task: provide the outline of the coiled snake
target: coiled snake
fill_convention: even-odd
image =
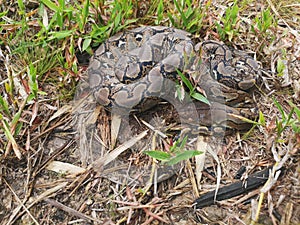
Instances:
[[[261,75],[260,65],[251,57],[244,52],[232,49],[220,42],[210,40],[195,44],[192,39],[192,35],[184,31],[174,28],[155,26],[146,26],[120,33],[110,38],[97,49],[88,66],[89,86],[96,101],[107,109],[122,114],[136,110],[143,111],[157,103],[157,99],[170,95],[174,97],[175,90],[171,89],[184,79],[178,75],[178,70],[183,73],[196,90],[206,95],[211,104],[199,111],[201,119],[199,126],[209,127],[210,133],[219,133],[220,127],[222,132],[228,128],[240,130],[244,130],[247,124],[240,116],[253,117],[253,100],[251,92]],[[134,174],[139,173],[144,178],[148,177],[149,165],[145,167],[137,168],[131,170]],[[116,170],[116,176],[109,172],[108,177],[117,179],[128,170]],[[116,166],[123,164],[127,167],[128,161],[115,161]],[[218,115],[216,120],[209,119],[213,113]],[[171,171],[168,167],[163,171]],[[170,177],[169,174],[163,177]]]
[[[177,73],[177,69],[184,71],[188,79],[207,96],[210,101],[224,103],[229,106],[224,111],[243,116],[246,114],[241,107],[245,107],[248,103],[252,102],[252,97],[248,92],[253,88],[261,72],[258,63],[251,57],[244,52],[231,49],[222,43],[210,40],[199,43],[195,45],[191,38],[191,34],[181,30],[173,28],[157,26],[146,26],[120,33],[110,38],[97,49],[90,63],[88,70],[90,88],[97,102],[109,109],[113,109],[120,112],[135,110],[139,105],[139,110],[143,110],[149,107],[144,102],[154,97],[159,97],[161,92],[166,92],[170,83],[166,81],[175,80],[181,80]],[[241,130],[244,123],[235,117],[226,117],[228,127]]]

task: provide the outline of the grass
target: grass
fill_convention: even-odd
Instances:
[[[298,26],[300,22],[299,3],[291,1],[270,1],[260,3],[262,10],[258,12],[253,1],[206,1],[202,4],[191,1],[170,1],[154,0],[150,2],[117,0],[111,1],[71,1],[59,0],[55,1],[43,0],[30,6],[22,1],[2,3],[0,15],[0,129],[0,153],[1,163],[5,171],[3,178],[7,183],[14,183],[14,179],[10,176],[11,171],[26,171],[26,176],[20,177],[23,188],[15,190],[27,208],[34,207],[32,211],[22,211],[17,202],[11,204],[11,210],[1,205],[0,214],[8,225],[16,221],[26,221],[25,213],[37,223],[44,224],[45,218],[59,222],[70,221],[83,215],[72,212],[70,216],[66,216],[60,221],[54,216],[38,210],[42,200],[38,200],[32,205],[27,197],[50,189],[54,184],[44,183],[48,189],[40,189],[34,185],[38,175],[45,178],[56,178],[44,169],[45,165],[56,158],[65,159],[62,154],[64,147],[45,150],[44,141],[51,140],[56,134],[58,125],[69,123],[71,115],[63,106],[68,105],[73,98],[77,85],[87,67],[78,62],[78,54],[86,53],[91,54],[97,46],[111,36],[123,30],[142,25],[158,25],[171,26],[191,32],[196,38],[221,40],[231,46],[244,50],[252,50],[256,58],[260,60],[268,75],[265,81],[273,90],[272,97],[263,97],[259,103],[260,115],[252,136],[257,135],[249,149],[262,150],[262,159],[255,155],[252,160],[244,162],[247,166],[252,168],[260,165],[280,163],[283,157],[288,168],[287,183],[292,185],[295,179],[292,174],[299,169],[298,160],[300,144],[300,117],[299,100],[292,97],[298,90],[293,86],[283,87],[282,80],[287,80],[291,83],[297,82],[300,78],[292,74],[289,65],[300,58],[297,48],[300,44]],[[143,219],[144,225],[156,219],[162,223],[169,217],[163,216],[169,208],[165,204],[171,197],[157,203],[157,199],[150,198],[149,202],[143,197],[143,205],[138,199],[138,194],[132,189],[127,188],[126,193],[114,191],[114,188],[105,190],[100,184],[102,202],[110,200],[108,211],[112,218],[96,215],[98,223],[111,220],[115,223],[126,221],[134,224]],[[246,223],[259,224],[261,214],[267,215],[274,224],[278,218],[264,210],[262,204],[269,209],[276,208],[288,222],[299,218],[292,213],[289,221],[283,211],[300,206],[292,199],[286,198],[281,208],[261,195],[258,208],[248,207],[248,212],[255,212],[256,217],[249,218],[245,215],[240,217]],[[67,189],[54,194],[56,200],[68,204],[67,200],[58,198],[60,193],[75,196],[67,190],[79,190],[84,178],[80,177],[74,183],[70,182]],[[182,74],[181,78],[189,89],[191,96],[199,100],[205,101],[184,78]],[[191,155],[181,155],[180,151],[173,160],[187,160],[194,164],[192,157],[197,153],[191,150]],[[1,182],[3,201],[7,193],[8,186]],[[161,159],[160,151],[147,152],[153,157]],[[198,191],[189,186],[193,194],[185,199],[193,199]],[[114,201],[120,194],[124,199],[123,205]],[[250,134],[249,141],[245,140],[239,145],[248,146],[252,139]],[[139,218],[134,217],[139,208],[143,212]],[[235,219],[229,219],[223,223],[234,224]],[[229,175],[232,171],[224,166],[225,174]],[[183,149],[182,142],[173,148]],[[273,184],[273,189],[281,191],[280,187]],[[96,211],[82,210],[89,215]],[[282,88],[288,89],[287,94],[282,94]],[[280,198],[271,191],[267,194]],[[154,186],[154,192],[163,198]],[[78,160],[75,156],[72,163],[76,164]],[[169,160],[172,155],[162,155]],[[77,204],[68,206],[79,209]],[[55,206],[65,211],[63,206]],[[284,153],[290,156],[284,159]],[[233,160],[229,158],[224,164]],[[16,214],[10,213],[16,209]],[[74,188],[75,183],[79,185]]]
[[[158,151],[145,151],[144,153],[155,159],[172,166],[176,164],[185,160],[187,160],[197,155],[203,154],[202,153],[202,152],[195,150],[185,150],[185,146],[187,141],[187,136],[185,136],[182,141],[176,141],[170,148],[170,152]]]
[[[220,35],[221,39],[224,40],[228,39],[230,41],[232,40],[234,36],[238,35],[238,18],[239,6],[237,5],[237,1],[235,1],[234,4],[226,9],[225,15],[222,19],[221,17],[221,23],[216,23],[217,30]]]

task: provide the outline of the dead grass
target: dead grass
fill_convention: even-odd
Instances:
[[[146,120],[156,129],[164,133],[177,129],[176,125],[172,126],[173,115],[168,107],[154,108],[148,115],[139,114],[131,118],[131,126],[137,136],[130,138],[123,149],[111,139],[111,116],[89,98],[86,86],[80,86],[79,98],[82,102],[69,102],[75,90],[75,84],[79,77],[85,77],[86,66],[78,65],[79,75],[58,66],[51,69],[40,83],[39,89],[47,93],[46,97],[41,95],[37,102],[25,104],[21,116],[22,128],[12,127],[12,133],[20,128],[19,134],[15,138],[17,145],[16,149],[7,139],[4,132],[0,130],[0,199],[0,212],[1,224],[144,224],[252,224],[278,224],[283,225],[300,223],[299,180],[299,160],[300,136],[289,127],[278,137],[276,119],[282,119],[279,110],[275,106],[272,98],[276,99],[287,113],[291,111],[288,100],[300,107],[300,40],[299,36],[300,4],[292,1],[269,1],[265,2],[248,2],[242,5],[239,20],[239,33],[227,44],[248,51],[261,62],[265,71],[262,92],[256,96],[256,102],[266,121],[266,125],[257,127],[244,138],[243,134],[237,133],[227,136],[221,141],[215,138],[206,138],[204,143],[197,137],[186,146],[192,150],[198,142],[204,149],[205,143],[209,144],[217,156],[219,164],[211,154],[207,154],[201,178],[194,158],[183,163],[175,171],[175,175],[164,181],[150,185],[126,181],[131,185],[113,181],[115,171],[128,180],[127,167],[121,168],[129,159],[131,168],[138,170],[142,165],[152,170],[153,163],[139,150],[150,149],[164,149],[170,147],[170,140],[163,139],[154,132],[141,123],[140,119]],[[266,192],[259,206],[260,189],[220,202],[216,205],[194,210],[193,201],[200,195],[215,188],[219,175],[222,186],[235,181],[234,176],[242,165],[246,167],[246,176],[267,166],[274,165],[283,161],[284,173]],[[26,70],[21,55],[14,55],[10,51],[13,47],[6,42],[2,42],[0,58],[0,92],[9,102],[14,115],[25,101],[22,95],[9,90],[4,81],[11,78],[11,74],[21,73],[14,77],[19,93],[28,92],[28,81],[22,76]],[[201,39],[220,39],[214,24],[219,21],[229,3],[228,1],[213,1],[203,20],[202,29],[198,33]],[[256,34],[251,31],[252,19],[259,15],[267,6],[278,23],[262,34],[254,27]],[[287,68],[279,78],[276,69],[279,57]],[[69,54],[65,53],[66,61],[72,65],[73,60]],[[96,142],[91,146],[90,139],[93,135],[97,134]],[[143,21],[151,21],[150,16],[143,13]],[[95,151],[83,153],[77,149],[91,149]],[[252,222],[257,211],[259,215],[258,221]],[[91,156],[98,162],[93,164],[89,161]],[[21,154],[20,160],[16,156],[16,150]],[[150,7],[149,5],[140,3],[140,7]],[[17,13],[12,6],[10,14]],[[121,135],[125,140],[126,129]],[[60,57],[49,61],[60,61]],[[18,21],[18,15],[11,17]],[[120,161],[112,161],[117,156]],[[218,165],[223,173],[218,173]],[[152,121],[150,114],[156,118]]]

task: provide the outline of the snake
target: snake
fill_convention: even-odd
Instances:
[[[204,95],[208,101],[204,103],[196,100],[188,101],[174,109],[181,111],[180,117],[186,117],[184,122],[197,126],[196,132],[207,135],[213,134],[222,135],[228,130],[249,130],[249,122],[241,118],[254,118],[257,113],[253,96],[262,74],[261,64],[245,51],[235,49],[220,41],[212,40],[200,40],[188,32],[173,27],[157,26],[143,26],[121,32],[109,38],[97,48],[90,60],[90,63],[87,70],[89,90],[95,102],[103,107],[108,111],[122,115],[138,112],[142,113],[158,105],[162,99],[173,102],[179,98],[178,89],[184,93],[192,91]],[[101,171],[101,175],[115,182],[119,182],[125,177],[126,181],[132,180],[137,181],[136,177],[140,177],[139,184],[142,184],[149,180],[151,170],[148,159],[143,165],[132,165],[128,171],[128,158],[115,160],[107,166],[108,170]],[[160,182],[167,179],[178,171],[178,165],[167,167],[161,164],[157,172],[157,181]],[[200,119],[195,120],[193,106],[197,109],[197,113]],[[82,158],[86,158],[86,152],[83,148]],[[106,154],[107,149],[103,147],[104,152],[95,154]],[[188,98],[190,94],[185,94],[183,99]],[[100,151],[97,146],[92,151]],[[158,107],[163,113],[165,109]],[[184,103],[181,98],[180,103]]]
[[[178,71],[182,71],[184,75],[196,90],[200,90],[218,109],[221,103],[225,105],[224,113],[244,116],[250,114],[247,106],[253,107],[253,99],[251,93],[261,75],[260,64],[244,51],[233,49],[219,41],[207,40],[196,43],[191,33],[176,28],[160,26],[143,26],[116,34],[108,39],[98,47],[91,59],[88,67],[89,87],[96,101],[107,109],[121,113],[137,110],[144,111],[156,104],[162,93],[169,93],[170,82],[182,82],[182,77],[178,75]],[[220,120],[218,126],[223,124],[232,129],[241,130],[246,123],[235,116],[227,116],[225,122]]]

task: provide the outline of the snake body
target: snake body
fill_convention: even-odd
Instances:
[[[111,37],[96,50],[88,68],[89,84],[92,92],[97,102],[109,109],[132,111],[139,105],[141,110],[147,109],[144,103],[147,99],[161,96],[159,94],[168,92],[169,81],[181,80],[178,74],[178,70],[183,71],[184,73],[196,89],[202,90],[210,101],[217,101],[228,105],[228,109],[233,111],[237,114],[241,114],[240,110],[233,109],[232,107],[243,107],[253,100],[248,92],[254,87],[258,77],[260,76],[260,68],[258,63],[251,57],[244,52],[232,49],[220,42],[210,40],[195,44],[190,33],[175,28],[156,26],[146,26],[123,32]],[[238,126],[234,127],[238,121],[233,121],[231,127],[238,129]]]

